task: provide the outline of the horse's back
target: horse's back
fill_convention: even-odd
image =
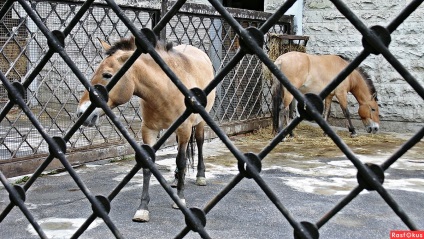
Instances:
[[[315,55],[299,52],[289,52],[282,55],[276,60],[276,65],[280,64],[281,71],[285,74],[295,87],[299,89],[303,93],[312,93],[319,94],[339,73],[347,64],[347,62],[337,55]]]
[[[174,47],[174,50],[179,54],[182,59],[182,65],[178,66],[179,70],[183,71],[182,74],[186,74],[191,77],[188,78],[188,82],[185,83],[187,87],[194,87],[205,88],[214,77],[214,72],[212,63],[207,54],[203,51],[193,46],[189,45],[179,45]]]
[[[280,56],[276,59],[275,63],[282,72],[295,87],[300,88],[307,78],[309,70],[309,66],[310,64],[308,56],[306,53],[298,52],[292,51],[294,52],[289,52],[284,54]]]
[[[178,52],[183,54],[193,59],[193,60],[197,60],[209,65],[212,66],[212,64],[207,54],[203,51],[198,48],[195,47],[190,45],[179,45],[174,47],[174,50],[178,51]]]
[[[309,58],[311,62],[310,74],[315,76],[319,76],[321,81],[327,85],[329,83],[339,74],[342,69],[346,67],[348,63],[338,55],[309,55]]]
[[[171,69],[188,89],[197,88],[203,89],[214,79],[214,72],[212,64],[207,54],[203,51],[191,45],[179,45],[174,47],[167,53],[162,53],[162,57]],[[161,80],[161,87],[164,92],[160,100],[163,102],[162,107],[146,110],[145,115],[149,115],[146,120],[151,128],[167,128],[175,119],[181,115],[185,108],[184,97],[183,95],[166,75],[165,79]],[[212,90],[207,97],[207,104],[205,108],[208,112],[211,110],[215,99],[215,90]],[[201,116],[193,113],[186,122],[190,125],[198,125],[202,120]],[[151,76],[151,81],[157,81],[158,72],[155,71]],[[169,109],[161,109],[165,107]]]

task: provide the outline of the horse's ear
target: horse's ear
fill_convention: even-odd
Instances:
[[[373,100],[378,101],[377,94],[376,92],[372,94],[372,98]]]
[[[108,51],[111,47],[108,43],[104,41],[97,37],[98,40],[105,51]]]
[[[118,57],[117,56],[117,60],[121,62],[122,63],[123,63],[134,53],[132,52],[123,52],[123,54]]]
[[[130,42],[133,49],[136,49],[135,38],[132,34],[130,37]]]

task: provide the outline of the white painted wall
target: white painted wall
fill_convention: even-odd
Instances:
[[[302,35],[303,33],[303,1],[301,0],[297,0],[293,5],[285,14],[286,15],[293,15],[294,17],[294,31],[296,35]],[[265,12],[271,12],[271,13],[275,12],[278,8],[282,6],[285,1],[283,0],[265,0],[264,3],[264,8]]]

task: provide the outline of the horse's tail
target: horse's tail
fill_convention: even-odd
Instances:
[[[278,133],[279,127],[279,119],[282,101],[283,95],[283,88],[281,82],[275,77],[273,77],[272,87],[271,92],[272,90],[272,108],[273,132],[274,134]]]
[[[195,136],[195,131],[196,127],[194,126],[193,125],[189,143],[189,147],[187,151],[188,154],[187,157],[189,161],[188,167],[194,168],[194,163],[195,145],[195,141],[196,143]]]

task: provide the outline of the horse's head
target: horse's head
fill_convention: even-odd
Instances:
[[[133,49],[129,46],[123,47],[118,44],[111,46],[105,42],[99,39],[100,42],[103,48],[106,52],[107,57],[103,59],[94,73],[91,80],[91,85],[97,85],[97,84],[106,86],[108,83],[125,62],[133,53]],[[131,73],[128,71],[109,92],[109,98],[107,103],[110,108],[113,108],[129,101],[133,95],[134,89],[134,82],[131,81]],[[84,113],[91,104],[88,91],[86,90],[80,99],[76,114],[79,118]],[[100,116],[104,114],[103,110],[100,108],[96,108],[85,121],[82,125],[89,126],[94,126],[98,124]],[[134,37],[122,40],[128,41],[128,44],[134,44]]]
[[[378,106],[376,94],[374,94],[371,99],[365,102],[359,106],[358,113],[368,133],[377,133],[379,129],[379,108]]]

